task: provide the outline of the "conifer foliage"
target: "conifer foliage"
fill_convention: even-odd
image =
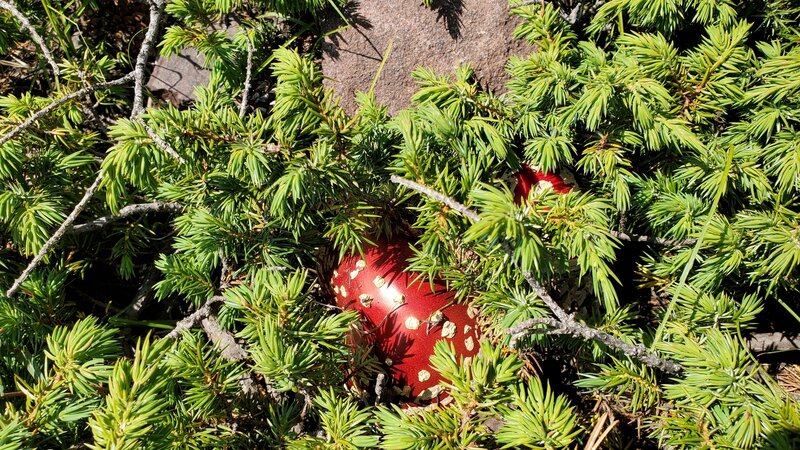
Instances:
[[[481,91],[468,64],[444,74],[419,67],[412,75],[419,86],[410,107],[391,117],[370,91],[358,95],[358,113],[345,114],[314,61],[322,13],[345,17],[347,2],[336,0],[151,0],[141,3],[146,29],[127,53],[81,28],[105,6],[93,1],[52,2],[0,2],[0,50],[4,55],[0,111],[0,449],[47,448],[135,449],[144,448],[433,449],[488,448],[793,448],[800,445],[799,387],[779,383],[774,370],[791,369],[781,352],[767,364],[748,347],[759,331],[797,331],[800,323],[800,8],[792,0],[691,0],[511,1],[510,12],[522,19],[515,36],[531,44],[531,54],[510,58],[507,93]],[[329,271],[346,254],[359,253],[385,236],[401,236],[416,251],[408,266],[421,284],[439,278],[479,315],[483,335],[478,356],[464,359],[445,341],[438,342],[429,366],[443,376],[444,399],[426,407],[408,407],[387,382],[386,367],[366,346],[352,346],[354,331],[367,333],[355,312],[337,309],[329,285]],[[145,69],[155,50],[169,56],[188,46],[203,54],[212,77],[186,108],[143,102]],[[577,185],[565,194],[543,186],[514,199],[515,175],[524,163],[547,172],[572,171]],[[234,34],[217,30],[221,22],[236,22]]]

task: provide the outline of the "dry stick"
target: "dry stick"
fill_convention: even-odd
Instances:
[[[153,140],[156,145],[175,159],[182,164],[186,161],[154,131],[150,126],[146,124],[143,120],[139,119],[139,121],[146,131],[149,137]]]
[[[175,328],[166,335],[165,338],[172,339],[178,338],[183,332],[197,325],[204,319],[211,315],[216,304],[219,303],[224,302],[224,297],[220,296],[213,296],[206,301],[206,303],[199,308],[193,313],[177,323]]]
[[[602,342],[610,347],[621,351],[628,356],[636,359],[652,367],[658,368],[669,373],[678,373],[682,371],[682,366],[674,362],[662,360],[655,354],[650,352],[641,344],[631,345],[610,334],[591,328],[576,321],[559,306],[544,287],[534,278],[533,274],[521,269],[515,262],[515,267],[519,270],[530,286],[549,308],[558,319],[533,319],[526,321],[507,331],[512,337],[512,341],[516,341],[520,336],[533,332],[542,325],[546,325],[551,328],[550,332],[556,334],[568,334]],[[452,209],[458,211],[473,222],[477,222],[481,220],[480,216],[474,211],[454,200],[430,188],[392,174],[391,181],[424,194],[445,204]],[[504,247],[507,254],[511,255],[511,247],[505,242]]]
[[[671,240],[671,239],[662,238],[640,235],[633,235],[618,231],[610,231],[611,235],[621,240],[633,242],[639,242],[652,243],[665,246],[682,246],[693,245],[696,243],[696,239]]]
[[[58,99],[40,110],[6,134],[0,138],[0,145],[4,144],[26,129],[44,116],[63,104],[74,99],[101,89],[124,84],[134,79],[134,73],[132,72],[118,79],[107,82],[99,83],[76,91]]]
[[[134,73],[135,79],[133,107],[131,117],[133,119],[137,118],[145,110],[144,103],[145,70],[147,63],[155,47],[154,44],[160,29],[164,7],[166,2],[163,0],[151,0],[150,5],[150,15],[148,27],[141,47],[137,57]]]
[[[33,40],[40,48],[45,58],[52,68],[56,76],[60,76],[60,71],[50,51],[44,42],[42,38],[31,24],[30,22],[14,5],[3,0],[0,0],[0,8],[7,10],[20,22],[21,26],[29,32]]]
[[[56,231],[48,240],[22,273],[8,290],[5,295],[10,298],[16,293],[21,285],[33,271],[39,263],[50,250],[72,226],[74,222],[89,202],[99,187],[103,177],[103,172],[100,172],[94,182],[86,191],[83,197],[73,210]]]
[[[70,232],[73,234],[78,234],[95,231],[103,228],[108,225],[132,216],[149,213],[166,212],[181,212],[185,207],[179,203],[156,202],[151,203],[133,204],[121,208],[118,214],[114,215],[104,216],[88,222],[74,226]]]
[[[243,118],[247,109],[249,93],[251,87],[251,83],[254,49],[249,36],[246,32],[245,35],[247,46],[247,57],[246,76],[243,89],[242,100],[239,109],[239,117]]]

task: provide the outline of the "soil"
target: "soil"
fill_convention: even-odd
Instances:
[[[323,46],[322,70],[327,78],[326,83],[341,99],[341,104],[348,113],[353,114],[357,108],[354,99],[355,93],[369,90],[390,42],[393,46],[375,88],[376,99],[387,106],[392,114],[410,105],[411,96],[417,89],[410,75],[415,68],[423,66],[443,74],[451,73],[460,64],[469,62],[475,70],[477,80],[483,88],[498,93],[502,92],[509,77],[505,69],[509,56],[529,54],[533,49],[523,41],[512,37],[513,31],[520,22],[517,18],[510,17],[506,1],[488,0],[436,0],[431,8],[424,7],[419,0],[364,0],[360,2],[351,2],[343,12],[352,26],[326,37]],[[330,12],[323,22],[323,30],[329,33],[345,25],[336,12]]]

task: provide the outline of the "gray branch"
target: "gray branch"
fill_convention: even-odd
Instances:
[[[124,84],[134,79],[134,74],[130,73],[120,78],[107,82],[100,83],[87,87],[83,88],[58,99],[38,111],[30,117],[0,138],[0,145],[2,145],[10,140],[47,114],[57,108],[61,105],[76,98],[80,97],[101,89]]]
[[[185,207],[181,204],[177,203],[155,202],[150,203],[136,204],[129,205],[121,208],[118,214],[114,215],[104,216],[86,223],[75,225],[71,231],[72,234],[78,234],[95,231],[103,228],[115,222],[137,215],[149,213],[165,212],[176,213],[181,212]]]
[[[170,339],[178,338],[183,332],[196,326],[201,323],[202,320],[210,316],[214,311],[214,309],[218,303],[224,302],[224,297],[220,296],[213,296],[203,305],[194,312],[177,323],[175,328],[166,335],[165,338]]]
[[[413,190],[421,193],[448,206],[451,209],[455,210],[474,222],[480,221],[480,216],[469,208],[450,198],[428,187],[393,174],[390,178],[392,182],[406,187]]]
[[[524,322],[508,331],[514,342],[524,335],[534,331],[542,325],[546,325],[562,334],[567,334],[599,341],[622,352],[628,356],[636,359],[649,366],[658,368],[669,373],[678,373],[682,371],[682,367],[678,364],[670,361],[663,360],[640,344],[631,345],[610,334],[589,327],[576,321],[559,306],[546,289],[535,278],[532,273],[522,270],[515,262],[515,267],[520,271],[527,282],[533,290],[545,303],[557,319],[534,319]],[[480,222],[480,215],[455,200],[427,187],[400,177],[393,175],[390,181],[410,188],[437,200],[458,211],[473,222]],[[504,243],[504,249],[510,256],[513,250],[508,243]]]
[[[141,47],[137,56],[134,72],[135,81],[133,106],[131,115],[131,119],[135,119],[144,112],[144,90],[146,74],[146,66],[151,54],[155,48],[155,42],[159,33],[166,0],[150,0],[150,13],[148,27]]]
[[[31,24],[27,17],[22,14],[14,5],[3,0],[0,0],[0,8],[7,10],[19,21],[21,26],[30,33],[32,39],[40,48],[46,60],[52,68],[55,75],[59,77],[60,73],[59,68],[46,44],[42,38]]]
[[[242,100],[239,109],[239,117],[243,119],[247,108],[249,99],[248,99],[252,81],[251,80],[252,76],[253,58],[254,49],[250,37],[245,31],[245,35],[247,46],[247,55],[246,76],[243,89]]]
[[[182,164],[186,161],[149,126],[143,120],[139,119],[140,122],[146,131],[149,137],[153,140],[156,145],[180,163]]]
[[[18,278],[14,282],[5,294],[9,298],[16,294],[21,285],[33,271],[40,262],[46,255],[58,242],[65,233],[71,229],[74,222],[89,202],[99,187],[103,179],[103,172],[101,171],[96,178],[93,183],[86,191],[83,197],[73,210],[55,232],[48,240]]]
[[[633,235],[618,231],[610,231],[611,235],[621,240],[632,242],[637,242],[652,243],[665,246],[690,246],[696,244],[696,239],[675,240],[641,235]]]

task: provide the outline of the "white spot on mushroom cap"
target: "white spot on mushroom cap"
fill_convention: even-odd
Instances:
[[[397,293],[393,298],[393,303],[395,306],[399,306],[404,304],[405,302],[405,297],[403,294]]]
[[[369,294],[360,294],[359,299],[361,305],[367,308],[370,308],[372,303],[373,299]]]
[[[410,330],[416,330],[420,327],[420,322],[417,318],[413,316],[409,316],[405,321],[405,327]]]
[[[430,388],[424,389],[415,399],[415,401],[427,401],[439,395],[443,389],[441,386],[437,385]]]
[[[334,285],[334,292],[338,295],[340,293],[340,289],[338,285]]]
[[[348,295],[348,293],[345,286],[343,285],[341,286],[340,287],[340,292],[343,297],[347,297]]]
[[[384,278],[380,276],[375,276],[377,277],[373,280],[373,284],[378,288],[380,288],[384,286],[385,284],[385,280]]]
[[[473,337],[469,336],[464,342],[467,351],[471,351],[473,350],[475,346],[475,341],[474,343]]]
[[[455,335],[457,330],[456,327],[455,323],[454,323],[450,321],[446,321],[442,327],[442,334],[441,334],[443,338],[453,338]]]
[[[423,369],[418,372],[418,379],[421,383],[422,382],[429,380],[431,377],[431,375],[429,371]]]
[[[472,327],[469,325],[464,325],[463,329],[463,333],[466,335],[467,334],[471,331]]]
[[[334,270],[333,273],[333,277],[335,278],[339,276],[339,274],[337,270]],[[332,281],[333,283],[333,280]]]
[[[470,319],[474,319],[477,315],[478,312],[476,308],[472,306],[469,306],[467,310],[467,314]]]
[[[391,366],[393,365],[393,361],[392,359],[387,357],[384,361],[386,365]]]
[[[357,261],[355,266],[357,271],[363,270],[365,267],[366,269],[367,264],[364,260],[360,260],[358,261]]]
[[[356,270],[351,271],[349,274],[349,276],[351,280],[356,278],[358,276],[359,272],[360,271],[356,269]]]

